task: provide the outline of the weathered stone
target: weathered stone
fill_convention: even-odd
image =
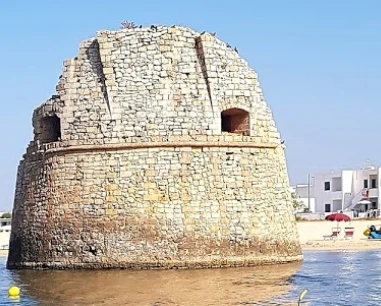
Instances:
[[[65,67],[57,88],[57,94],[34,111],[33,117],[34,137],[18,169],[8,267],[48,268],[201,268],[256,265],[298,260],[302,259],[291,201],[284,152],[277,129],[259,86],[256,73],[236,53],[216,37],[207,33],[201,35],[189,29],[159,27],[157,31],[145,28],[98,32],[97,37],[81,43],[78,58],[64,62]]]

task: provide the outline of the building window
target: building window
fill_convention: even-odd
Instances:
[[[368,188],[368,181],[366,178],[363,182],[363,188]]]
[[[324,189],[325,191],[329,191],[330,189],[330,182],[325,182],[324,185]]]
[[[239,134],[246,136],[249,136],[250,134],[249,113],[241,109],[235,108],[234,108],[223,111],[221,114],[221,131],[224,132]]]
[[[331,212],[331,204],[325,204],[325,212]]]
[[[60,118],[59,118],[55,115],[53,116],[41,118],[40,125],[41,132],[40,139],[42,143],[47,143],[52,142],[59,141],[61,137],[61,125]]]
[[[372,202],[372,209],[377,209],[377,202],[373,201]]]
[[[372,189],[377,188],[377,186],[376,179],[372,179],[371,182],[371,188],[374,188]]]

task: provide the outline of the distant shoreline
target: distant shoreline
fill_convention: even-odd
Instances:
[[[305,243],[301,244],[302,251],[311,251],[315,252],[324,251],[350,251],[354,252],[369,251],[377,250],[381,251],[381,241],[369,240],[339,240],[321,241],[323,240],[317,241],[312,241]]]
[[[8,250],[0,250],[0,257],[7,257],[8,255]]]
[[[381,219],[374,219],[372,220],[355,220],[348,222],[343,222],[317,221],[313,222],[309,221],[301,221],[297,222],[298,229],[301,247],[303,251],[362,251],[381,250],[381,241],[370,239],[363,235],[363,233],[370,225],[381,224]],[[353,233],[353,237],[345,239],[345,232],[346,228],[350,228]],[[340,232],[338,238],[329,239],[327,236],[331,234],[334,230]]]

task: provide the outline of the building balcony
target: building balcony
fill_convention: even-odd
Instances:
[[[369,197],[372,198],[377,198],[379,193],[378,190],[379,189],[369,189]]]
[[[342,199],[343,197],[342,191],[332,191],[331,194],[331,198],[334,200],[338,199]]]

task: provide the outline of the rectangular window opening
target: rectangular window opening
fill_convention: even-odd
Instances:
[[[373,189],[377,188],[377,180],[376,179],[372,179],[371,182],[371,188]]]
[[[366,178],[363,182],[363,188],[368,188],[368,181]]]
[[[324,185],[324,189],[325,191],[329,191],[330,189],[330,182],[325,182]]]
[[[250,124],[249,113],[243,110],[234,108],[223,111],[221,114],[221,131],[224,132],[232,133],[236,134],[240,134],[244,136],[250,136]]]

